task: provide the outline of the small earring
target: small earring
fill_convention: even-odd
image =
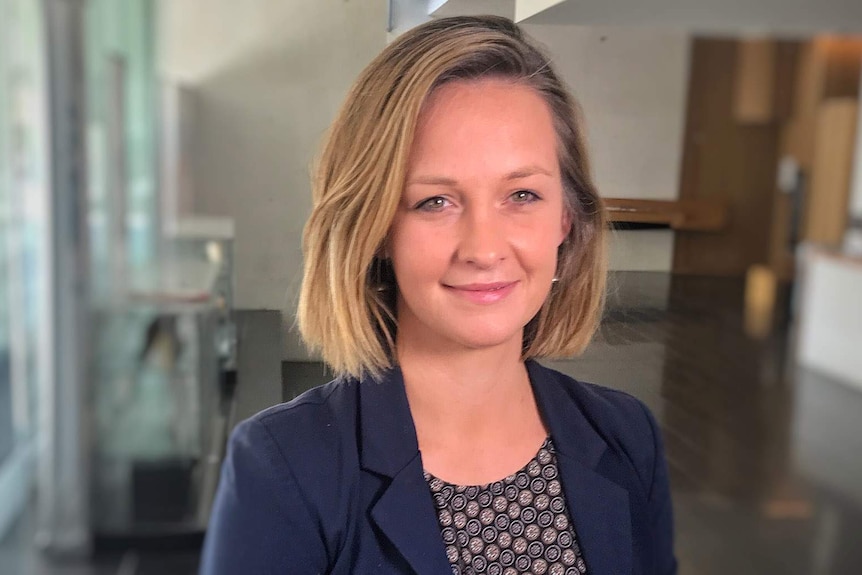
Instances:
[[[373,280],[371,287],[375,292],[380,293],[390,291],[392,287],[390,283],[386,282],[384,278],[384,259],[382,259],[375,257],[372,265],[373,267]]]
[[[553,277],[551,281],[552,284],[555,284],[559,282],[559,278],[557,277]]]

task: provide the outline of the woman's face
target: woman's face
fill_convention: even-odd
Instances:
[[[552,113],[541,96],[531,88],[507,80],[487,79],[446,83],[431,95],[419,119],[408,167],[407,182],[390,233],[388,247],[398,285],[397,309],[399,346],[423,342],[437,349],[480,348],[511,344],[520,351],[523,328],[539,310],[549,292],[556,269],[557,249],[567,235],[570,223],[565,213]]]

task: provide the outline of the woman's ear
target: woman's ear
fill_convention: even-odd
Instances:
[[[387,237],[381,243],[377,249],[374,255],[378,260],[384,261],[390,259],[389,238]]]
[[[569,235],[571,231],[572,225],[572,217],[570,211],[564,208],[562,217],[561,222],[561,227],[560,238],[558,243],[558,247],[563,244]]]

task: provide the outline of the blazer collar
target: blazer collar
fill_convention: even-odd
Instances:
[[[527,361],[527,367],[537,404],[554,442],[558,466],[569,511],[590,573],[628,574],[632,572],[632,547],[631,516],[628,490],[607,478],[615,455],[582,407],[584,390],[583,386],[533,361]]]
[[[568,385],[563,376],[531,360],[526,365],[539,410],[547,425],[556,448],[558,465],[570,513],[590,572],[622,574],[632,573],[631,521],[628,491],[602,474],[613,456],[606,441],[589,419],[581,405],[582,400],[574,385]],[[371,518],[419,575],[450,572],[429,489],[424,479],[421,457],[401,371],[395,366],[378,379],[365,378],[359,385],[360,462],[364,470],[390,478],[391,482],[372,508]]]
[[[451,572],[429,488],[424,478],[424,471],[415,430],[400,369],[392,368],[379,379],[365,379],[359,384],[360,464],[364,470],[390,478],[390,482],[371,508],[371,519],[418,575],[437,575]]]
[[[363,378],[359,385],[360,459],[362,468],[388,477],[394,477],[406,467],[418,454],[418,443],[414,424],[408,402],[402,374],[400,368],[394,367],[387,371],[379,378]]]
[[[557,452],[565,455],[576,461],[582,466],[589,469],[596,469],[608,448],[607,443],[587,418],[581,406],[581,402],[570,386],[560,380],[562,375],[543,366],[533,360],[527,360],[526,365],[535,398],[541,415],[549,430]]]

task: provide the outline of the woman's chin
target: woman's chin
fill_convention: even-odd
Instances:
[[[511,347],[517,348],[519,354],[523,335],[523,330],[484,329],[482,330],[472,330],[468,333],[461,334],[452,340],[458,343],[464,348],[472,350],[478,350]]]

